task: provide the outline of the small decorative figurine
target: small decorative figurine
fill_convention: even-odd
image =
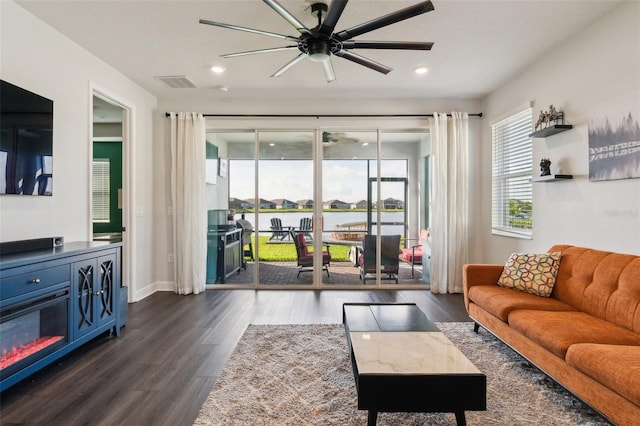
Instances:
[[[559,116],[558,112],[554,106],[552,105],[551,104],[547,113],[547,126],[548,126],[554,123],[558,120]]]
[[[540,162],[541,175],[539,176],[546,176],[551,175],[550,168],[551,162],[550,160],[546,158],[542,158]]]
[[[543,125],[546,119],[546,114],[541,109],[539,117],[535,125],[534,131],[535,130],[536,130]]]
[[[552,104],[547,111],[540,111],[539,117],[534,127],[534,130],[542,129],[550,126],[555,124],[563,123],[563,113],[556,110],[556,109]]]

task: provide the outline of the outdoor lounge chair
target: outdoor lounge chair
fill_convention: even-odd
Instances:
[[[381,235],[381,260],[380,271],[382,280],[391,280],[398,284],[400,235]],[[360,279],[366,284],[367,280],[376,279],[376,235],[366,235],[363,241],[363,250],[359,257],[360,273]]]
[[[303,233],[306,239],[311,240],[312,238],[312,222],[311,218],[301,218],[300,221],[299,232]]]
[[[293,240],[296,248],[297,262],[299,269],[297,276],[299,276],[301,272],[313,271],[313,252],[309,251],[306,242],[306,240],[303,233],[299,232],[290,231]],[[325,245],[327,251],[323,251],[322,260],[322,269],[326,271],[328,276],[330,277],[328,267],[331,260],[331,256],[329,250],[329,245]]]
[[[271,224],[270,229],[272,230],[272,234],[269,240],[277,239],[281,241],[290,236],[290,227],[283,228],[282,223],[280,218],[271,218]]]
[[[399,258],[411,265],[411,277],[414,278],[414,273],[415,265],[423,265],[423,258],[425,250],[425,243],[428,247],[429,231],[426,229],[422,229],[420,233],[420,238],[417,240],[418,244],[414,244],[407,248],[401,248]],[[430,257],[430,250],[426,247],[427,257],[425,262],[428,262]],[[405,239],[408,241],[417,241],[414,239]]]

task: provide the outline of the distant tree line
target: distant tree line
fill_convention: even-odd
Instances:
[[[598,127],[593,126],[589,126],[589,144],[590,148],[594,148],[603,147],[623,142],[640,141],[640,123],[632,117],[631,111],[625,116],[624,116],[618,125],[617,128],[613,129],[608,118],[606,118],[604,124]]]
[[[509,199],[509,225],[514,228],[528,229],[532,229],[532,201],[524,201],[516,199]]]

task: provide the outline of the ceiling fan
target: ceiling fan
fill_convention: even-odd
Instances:
[[[322,134],[322,140],[323,144],[327,145],[340,144],[351,143],[355,143],[359,142],[358,138],[347,136],[347,134],[343,132],[333,132],[323,131]]]
[[[226,54],[221,56],[227,58],[287,50],[299,50],[299,54],[274,73],[271,77],[279,77],[300,61],[306,57],[313,61],[322,63],[327,82],[331,82],[336,79],[331,60],[331,56],[341,57],[384,74],[388,73],[393,69],[353,52],[354,49],[428,50],[433,46],[433,42],[391,41],[357,41],[352,38],[372,31],[419,15],[434,10],[433,4],[428,0],[341,31],[333,32],[349,0],[333,0],[330,6],[323,2],[316,2],[311,5],[311,14],[317,18],[318,24],[315,28],[309,28],[300,21],[275,0],[262,0],[294,27],[299,33],[298,37],[201,19],[199,23],[214,26],[284,39],[295,44],[279,47]]]

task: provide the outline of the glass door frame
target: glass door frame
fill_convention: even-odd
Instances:
[[[254,168],[255,172],[254,193],[254,198],[259,198],[260,188],[259,163],[260,159],[260,133],[269,131],[294,132],[313,132],[313,194],[314,204],[312,218],[314,224],[313,229],[314,267],[312,285],[306,284],[302,285],[290,284],[278,285],[260,284],[260,271],[258,233],[254,232],[254,246],[256,260],[253,265],[254,271],[253,282],[233,285],[220,284],[208,285],[209,289],[237,288],[274,289],[361,289],[392,288],[396,289],[419,288],[425,288],[425,285],[411,284],[382,284],[380,278],[380,273],[377,273],[375,285],[364,286],[361,282],[345,285],[323,284],[322,256],[324,224],[323,203],[322,197],[323,179],[322,163],[324,159],[322,136],[322,131],[371,132],[376,132],[376,155],[377,177],[381,172],[382,133],[416,133],[429,134],[428,126],[405,126],[397,127],[393,125],[378,128],[362,125],[356,128],[337,125],[302,125],[296,128],[275,126],[252,127],[223,126],[218,123],[215,128],[208,127],[207,132],[223,133],[234,132],[253,133],[254,137]],[[259,209],[256,208],[252,216],[257,229],[259,222]],[[380,198],[380,178],[375,178],[378,186],[377,197]],[[409,226],[405,204],[405,228]],[[378,253],[380,253],[380,239],[377,240]],[[408,196],[405,185],[405,203]],[[380,209],[378,209],[378,224],[380,221]],[[422,205],[419,201],[412,205]],[[375,204],[380,205],[379,198]],[[380,225],[378,225],[378,235],[380,232]],[[378,254],[378,264],[381,259]]]

